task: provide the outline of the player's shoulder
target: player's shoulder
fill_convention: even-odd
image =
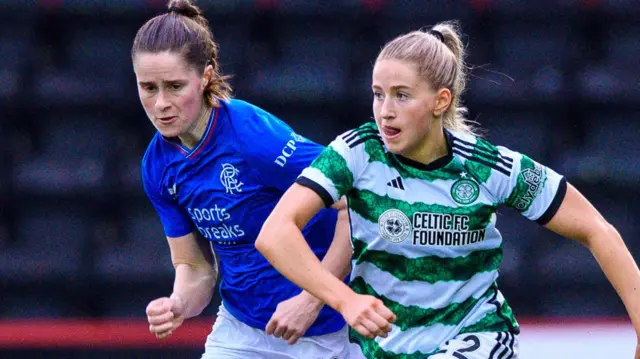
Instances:
[[[269,118],[275,118],[275,116],[258,106],[240,99],[229,99],[224,102],[223,106],[225,106],[230,116],[233,123],[264,123]]]
[[[364,147],[364,145],[368,143],[376,147],[384,148],[383,142],[378,130],[377,125],[373,122],[368,122],[358,127],[350,130],[343,133],[336,138],[336,142],[337,140],[350,149],[355,149]]]
[[[144,165],[154,161],[161,156],[162,152],[160,135],[157,131],[149,142],[146,149],[142,159],[142,163],[144,167]]]
[[[142,158],[141,163],[141,170],[143,179],[151,179],[155,177],[164,165],[166,162],[167,150],[160,133],[156,132],[150,141]]]
[[[223,103],[220,105],[226,107],[229,112],[234,113],[253,113],[260,108],[255,105],[240,99],[233,98],[226,100],[219,100]]]
[[[465,132],[448,130],[448,135],[450,136],[453,153],[465,162],[470,161],[476,166],[466,166],[469,168],[475,168],[476,170],[483,171],[490,169],[507,177],[511,175],[514,161],[518,160],[521,154],[506,147],[494,144],[493,142],[470,133]]]
[[[248,142],[264,140],[264,134],[268,132],[282,132],[289,134],[292,130],[288,124],[266,110],[258,106],[242,100],[236,99],[231,99],[224,103],[229,116],[229,122],[238,141],[244,142]]]

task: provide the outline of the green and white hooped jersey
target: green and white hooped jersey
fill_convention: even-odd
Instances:
[[[351,329],[351,340],[359,343],[368,358],[422,358],[436,351],[439,345],[461,333],[474,332],[520,332],[511,309],[495,284],[502,257],[503,241],[496,227],[496,211],[501,204],[513,207],[528,218],[544,225],[555,214],[566,192],[566,181],[562,176],[521,154],[465,133],[445,131],[450,154],[426,166],[387,151],[374,123],[368,123],[336,138],[300,176],[296,183],[309,187],[321,196],[328,207],[346,194],[349,208],[353,254],[353,268],[350,285],[357,293],[374,295],[396,314],[397,318],[387,338],[366,339]]]

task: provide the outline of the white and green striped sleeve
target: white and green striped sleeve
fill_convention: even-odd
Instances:
[[[326,206],[329,207],[352,189],[357,176],[364,164],[363,155],[362,150],[363,146],[351,147],[345,142],[346,134],[339,136],[326,147],[316,159],[301,174],[297,179],[296,182],[313,190],[322,198]]]
[[[566,179],[562,176],[548,167],[544,166],[525,155],[508,149],[504,147],[498,147],[500,154],[514,160],[509,176],[504,176],[499,186],[498,195],[500,201],[508,206],[516,209],[529,219],[533,220],[542,225],[548,223],[557,211],[564,198],[567,188]]]

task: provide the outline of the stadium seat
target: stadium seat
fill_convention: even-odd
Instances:
[[[38,193],[86,193],[90,191],[94,195],[100,194],[106,183],[106,161],[111,152],[113,138],[110,129],[110,123],[114,122],[99,115],[93,117],[71,113],[44,113],[36,121],[39,130],[39,151],[35,154],[24,160],[14,164],[13,179],[13,186],[20,191],[30,191]]]
[[[550,0],[545,0],[532,2],[528,1],[492,0],[491,1],[493,10],[501,16],[517,22],[534,18],[539,19],[551,20],[559,18],[567,18],[579,15],[580,6],[579,1],[571,0],[562,0],[558,1]]]
[[[96,265],[96,272],[100,280],[111,283],[125,282],[144,283],[152,283],[158,280],[171,280],[173,272],[168,244],[158,217],[149,202],[145,200],[138,200],[124,204],[117,238],[106,238],[107,241],[97,254]]]
[[[603,113],[593,114],[593,115],[583,121],[586,128],[586,141],[581,148],[563,152],[561,159],[564,170],[569,178],[581,179],[590,183],[606,182],[616,184],[631,186],[635,184],[640,175],[640,166],[634,161],[628,160],[640,152],[640,128],[634,124],[638,116],[638,112],[618,113]]]
[[[566,86],[565,63],[575,50],[572,46],[576,44],[570,27],[566,24],[541,23],[517,24],[506,22],[494,27],[495,45],[495,50],[491,64],[485,67],[494,72],[485,74],[486,80],[476,80],[471,83],[470,91],[476,93],[476,99],[482,103],[494,103],[498,101],[502,103],[523,104],[558,103],[561,99]]]
[[[279,0],[274,7],[274,11],[279,14],[288,15],[286,16],[297,15],[297,16],[312,15],[318,17],[333,17],[352,14],[360,9],[360,0],[344,0],[337,4],[334,2],[328,1],[324,2],[312,0]]]
[[[35,90],[40,100],[47,104],[55,105],[70,104],[101,104],[106,105],[113,101],[122,101],[125,95],[134,94],[134,88],[135,78],[131,67],[130,48],[135,32],[127,29],[93,27],[89,25],[69,29],[64,37],[64,44],[59,44],[62,48],[64,60],[55,67],[38,69],[38,85]]]
[[[400,1],[385,1],[380,13],[393,19],[402,19],[402,21],[411,20],[418,20],[422,22],[422,26],[435,24],[437,22],[446,20],[457,19],[463,21],[467,19],[471,14],[471,8],[465,1],[451,2],[425,2],[406,0]]]
[[[0,101],[7,100],[16,95],[22,88],[22,84],[24,73],[29,66],[29,61],[33,56],[33,31],[29,26],[21,25],[11,22],[3,22],[0,26],[0,82],[3,84],[0,87]],[[15,36],[16,33],[21,33],[20,37]]]
[[[3,320],[20,319],[39,319],[52,318],[61,319],[75,317],[79,317],[87,315],[74,301],[69,299],[69,294],[61,291],[57,288],[44,288],[40,287],[16,292],[3,293],[0,309],[0,316]]]
[[[548,114],[543,112],[521,111],[523,112],[509,111],[501,111],[497,110],[486,113],[481,113],[477,115],[477,119],[481,128],[486,130],[486,138],[495,145],[503,146],[526,155],[533,159],[546,165],[551,167],[551,163],[547,163],[548,158],[549,146],[552,141],[553,126],[555,119]]]
[[[49,283],[56,280],[63,280],[71,282],[81,276],[81,272],[85,250],[91,244],[86,241],[88,228],[92,220],[91,213],[80,205],[66,201],[59,200],[55,203],[47,203],[42,200],[36,201],[34,196],[19,205],[15,204],[13,208],[15,221],[15,239],[2,252],[2,260],[0,260],[0,276],[3,280],[13,283]]]

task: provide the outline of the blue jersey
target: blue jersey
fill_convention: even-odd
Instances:
[[[278,303],[300,293],[300,289],[278,272],[255,248],[254,243],[264,222],[282,195],[294,182],[296,177],[325,148],[297,134],[286,124],[260,108],[239,100],[220,101],[220,107],[214,109],[201,141],[191,150],[157,133],[149,145],[142,162],[142,173],[144,188],[159,215],[167,237],[178,237],[197,231],[210,241],[219,259],[220,283],[220,295],[225,306],[234,317],[250,326],[264,330]],[[326,209],[314,217],[303,230],[306,240],[319,258],[324,256],[333,238],[338,213],[332,209]],[[345,325],[341,315],[326,305],[305,335],[312,336],[335,332]]]

